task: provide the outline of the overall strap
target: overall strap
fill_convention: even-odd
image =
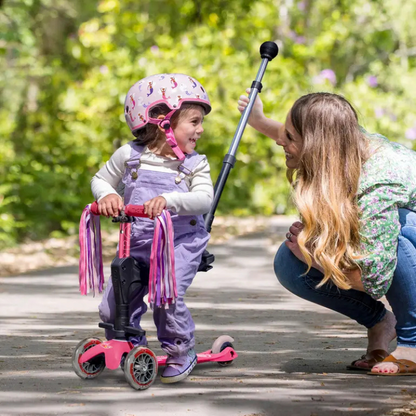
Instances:
[[[191,153],[193,154],[187,155],[186,156],[186,157],[182,164],[178,167],[178,170],[182,173],[187,176],[192,176],[196,167],[207,157],[204,155],[200,155],[196,152]]]
[[[139,161],[144,151],[145,147],[144,145],[140,145],[134,142],[135,141],[131,141],[127,144],[129,144],[131,148],[130,158],[127,162],[138,160]]]
[[[132,141],[128,143],[131,147],[130,158],[124,162],[125,168],[125,174],[129,174],[133,179],[133,180],[137,179],[138,175],[138,170],[141,164],[141,157],[144,151],[145,146],[136,144],[136,143]]]

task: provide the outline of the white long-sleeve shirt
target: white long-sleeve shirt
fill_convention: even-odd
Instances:
[[[175,212],[180,215],[197,215],[204,214],[208,212],[212,203],[213,197],[213,186],[210,174],[210,167],[208,162],[205,157],[196,167],[193,175],[188,175],[183,179],[186,183],[189,189],[188,193],[173,192],[160,194],[166,199],[167,204],[167,208]],[[120,186],[125,170],[125,162],[130,159],[131,151],[131,146],[127,144],[118,149],[91,180],[91,187],[94,198],[98,201],[110,194],[116,194],[120,196]],[[178,173],[178,166],[182,163],[177,159],[172,159],[154,154],[146,146],[140,159],[140,169],[157,171],[171,173]]]

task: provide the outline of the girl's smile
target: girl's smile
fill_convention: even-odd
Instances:
[[[198,106],[197,108],[191,108],[185,111],[183,115],[181,113],[178,125],[174,129],[174,134],[179,147],[182,152],[188,154],[192,154],[195,148],[197,140],[200,138],[204,130],[202,126],[204,116],[204,112],[203,108]]]

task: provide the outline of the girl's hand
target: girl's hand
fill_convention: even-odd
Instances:
[[[162,210],[166,208],[167,204],[167,203],[164,197],[160,196],[158,196],[144,203],[144,213],[146,214],[152,219],[157,216],[159,216],[162,212]]]
[[[98,208],[99,214],[107,217],[111,216],[114,217],[118,216],[123,207],[123,202],[120,196],[116,194],[110,194],[102,198],[98,203]]]
[[[263,111],[263,104],[259,96],[257,95],[256,99],[253,106],[248,120],[248,124],[254,128],[256,128],[255,126],[259,124],[259,121],[265,117]],[[248,105],[249,101],[248,96],[240,95],[238,102],[238,110],[242,113]],[[247,94],[250,94],[251,90],[250,88],[246,89]]]

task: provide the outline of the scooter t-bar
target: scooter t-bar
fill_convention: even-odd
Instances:
[[[257,94],[261,92],[262,86],[261,82],[267,66],[269,62],[277,56],[278,52],[278,47],[275,42],[267,41],[262,44],[260,48],[260,53],[262,60],[260,67],[255,80],[251,86],[251,91],[249,95],[249,102],[242,114],[228,152],[223,159],[223,165],[214,188],[214,199],[210,210],[205,216],[205,225],[208,232],[211,232],[212,223],[214,219],[214,215],[218,205],[219,201],[230,171],[234,167],[236,160],[235,155],[245,128],[253,106],[257,96]]]

